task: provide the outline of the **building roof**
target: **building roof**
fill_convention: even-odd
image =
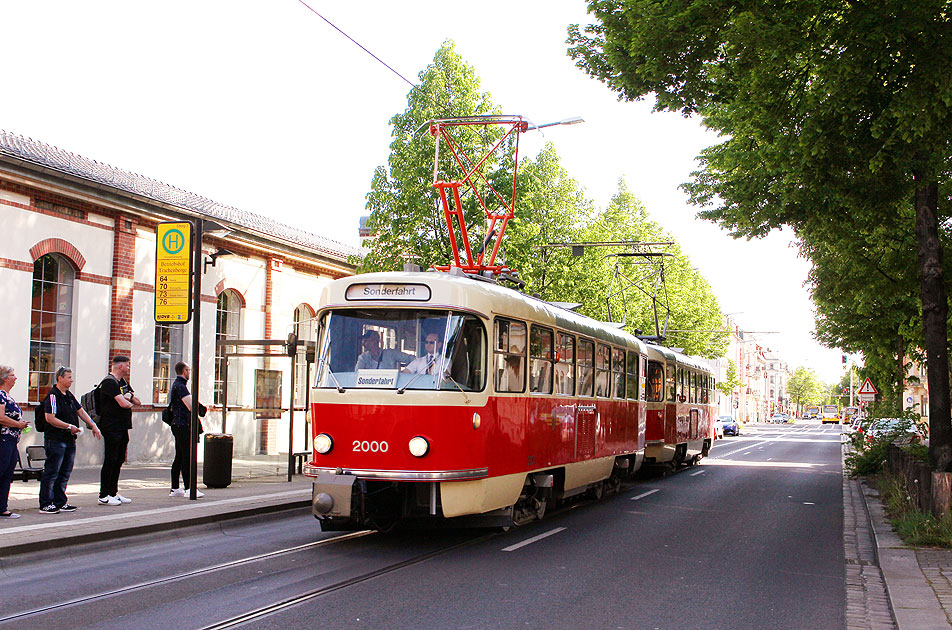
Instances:
[[[212,219],[217,219],[344,261],[351,255],[359,255],[359,249],[273,220],[258,214],[238,209],[144,176],[121,169],[0,129],[0,155],[6,155],[66,174],[108,186],[153,200],[195,212]]]

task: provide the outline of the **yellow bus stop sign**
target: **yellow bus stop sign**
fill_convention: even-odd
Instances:
[[[184,324],[190,322],[193,309],[191,283],[192,261],[192,224],[188,222],[160,222],[157,227],[155,292],[155,322],[161,323]]]

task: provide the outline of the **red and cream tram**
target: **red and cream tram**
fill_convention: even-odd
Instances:
[[[649,344],[646,377],[646,392],[647,408],[645,462],[651,464],[666,464],[675,468],[683,463],[693,465],[708,453],[714,438],[713,424],[717,411],[714,402],[714,378],[711,368],[704,360],[684,355],[666,347]]]
[[[645,375],[650,351],[642,341],[618,329],[496,284],[458,273],[373,273],[336,280],[325,287],[318,315],[317,377],[311,395],[313,458],[304,469],[313,481],[313,512],[325,530],[387,528],[398,522],[419,519],[448,520],[465,525],[508,526],[538,518],[557,501],[586,492],[598,497],[641,466],[645,453],[646,403]],[[698,450],[697,440],[688,439],[687,456]]]

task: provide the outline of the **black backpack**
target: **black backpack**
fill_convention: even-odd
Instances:
[[[113,375],[107,374],[108,375],[91,390],[83,394],[80,399],[80,404],[94,422],[98,423],[100,419],[99,407],[101,406],[101,393],[100,391],[102,383],[107,379],[111,378],[117,380]]]
[[[35,412],[34,422],[35,428],[38,432],[45,432],[50,425],[47,422],[45,416],[45,402],[49,395],[35,407],[34,413]]]

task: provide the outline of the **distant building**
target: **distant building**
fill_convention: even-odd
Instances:
[[[131,384],[144,404],[135,410],[128,459],[133,462],[168,461],[173,449],[170,432],[160,420],[176,361],[191,359],[191,326],[154,323],[156,226],[160,221],[210,219],[232,230],[226,238],[204,238],[203,259],[225,247],[231,255],[216,255],[213,266],[203,265],[201,312],[201,390],[197,397],[211,409],[204,422],[206,431],[219,431],[224,385],[224,359],[216,353],[216,339],[284,339],[294,330],[305,340],[314,336],[314,313],[323,286],[333,279],[353,274],[356,249],[297,227],[293,227],[12,133],[0,131],[0,209],[6,236],[0,243],[0,286],[4,287],[4,312],[0,348],[0,363],[12,365],[20,378],[11,395],[28,409],[47,393],[58,365],[69,365],[74,371],[76,397],[92,388],[107,373],[112,355],[126,354],[132,357]],[[286,410],[290,404],[290,370],[297,370],[296,406],[304,406],[305,362],[283,358],[230,360],[227,385],[229,402],[228,431],[234,435],[236,455],[288,452],[288,413],[263,414],[245,410],[255,409],[255,385],[271,387],[264,393]],[[77,464],[96,464],[103,449],[87,433],[78,450]],[[305,426],[300,411],[295,422],[294,450],[303,449]],[[318,227],[321,218],[301,213],[302,224]],[[23,437],[25,444],[38,443],[42,438],[34,432]]]

